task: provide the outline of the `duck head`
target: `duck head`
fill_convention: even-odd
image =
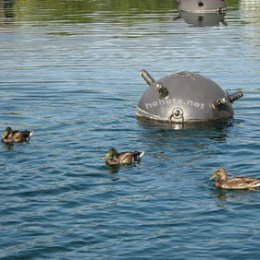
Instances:
[[[3,133],[2,136],[3,139],[8,138],[9,135],[12,134],[12,130],[13,131],[11,127],[7,127]]]
[[[116,149],[112,148],[108,150],[108,151],[103,158],[105,161],[111,158],[116,158],[118,155],[118,151],[117,153]]]
[[[210,178],[210,180],[214,179],[218,179],[222,181],[225,181],[227,178],[227,173],[225,169],[223,168],[221,168],[219,169],[213,173],[213,174]]]

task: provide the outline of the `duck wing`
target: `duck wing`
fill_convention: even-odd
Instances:
[[[110,158],[107,160],[106,159],[106,164],[112,166],[116,166],[120,164],[119,160],[118,159]]]
[[[4,143],[13,143],[13,139],[11,135],[7,136],[9,137],[3,138],[0,140]]]
[[[143,156],[145,152],[144,151],[138,152],[140,151],[137,151],[133,152],[133,157],[134,161],[139,161]]]
[[[227,181],[222,184],[222,188],[231,189],[255,189],[260,188],[260,179],[255,178],[251,177],[234,177],[227,180]]]
[[[123,152],[119,154],[119,158],[128,158],[126,159],[130,161],[127,163],[136,162],[140,161],[141,157],[143,157],[143,156],[145,152],[143,151],[136,151],[132,152],[128,151],[127,152]],[[131,158],[131,162],[130,160]]]
[[[29,140],[31,135],[32,135],[32,131],[25,130],[23,131],[15,130],[14,132],[13,130],[12,137],[13,141],[16,142],[22,142],[27,141]]]
[[[129,152],[122,152],[124,153],[120,153],[118,157],[118,159],[121,165],[122,164],[131,164],[134,160],[134,158],[133,153]]]

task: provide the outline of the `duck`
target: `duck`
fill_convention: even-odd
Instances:
[[[114,148],[110,148],[103,158],[105,161],[107,165],[111,166],[128,165],[139,162],[141,158],[144,154],[145,153],[144,151],[140,152],[136,151],[132,152],[126,151],[128,152],[120,152],[120,153]]]
[[[1,141],[5,143],[18,143],[27,142],[29,141],[31,136],[33,133],[32,131],[26,130],[14,130],[10,127],[7,127],[4,132],[3,132]]]
[[[210,178],[210,180],[215,179],[215,185],[217,188],[239,190],[250,190],[254,191],[258,189],[260,189],[260,178],[248,177],[237,177],[239,176],[232,177],[228,177],[228,173],[227,172],[224,168],[221,168],[216,171],[213,174]]]

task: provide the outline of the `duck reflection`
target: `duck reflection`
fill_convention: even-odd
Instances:
[[[259,204],[260,194],[260,192],[258,191],[254,191],[254,192],[246,190],[231,190],[215,189],[213,193],[213,190],[210,194],[210,195],[215,197],[218,199],[217,204],[220,207],[224,207],[227,202],[230,202],[238,204],[245,204],[243,203],[250,204]]]
[[[14,144],[12,143],[2,143],[4,147],[4,148],[6,151],[10,151],[13,150]]]

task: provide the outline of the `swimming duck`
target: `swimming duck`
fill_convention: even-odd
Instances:
[[[31,136],[33,132],[32,131],[24,130],[12,130],[12,128],[11,127],[7,127],[4,132],[3,132],[1,141],[5,143],[11,143],[16,142],[18,143],[25,142],[29,141],[30,137]]]
[[[106,154],[103,158],[106,162],[107,165],[113,166],[117,166],[119,165],[136,163],[136,162],[140,161],[140,159],[144,154],[143,150],[142,152],[134,151],[136,152],[122,152],[118,153],[116,149],[112,148],[106,153]]]
[[[240,189],[255,190],[260,188],[260,180],[259,178],[247,177],[232,177],[228,178],[228,175],[225,169],[224,168],[220,168],[215,172],[213,174],[210,178],[210,180],[215,179],[216,179],[215,184],[216,187],[226,189]]]

